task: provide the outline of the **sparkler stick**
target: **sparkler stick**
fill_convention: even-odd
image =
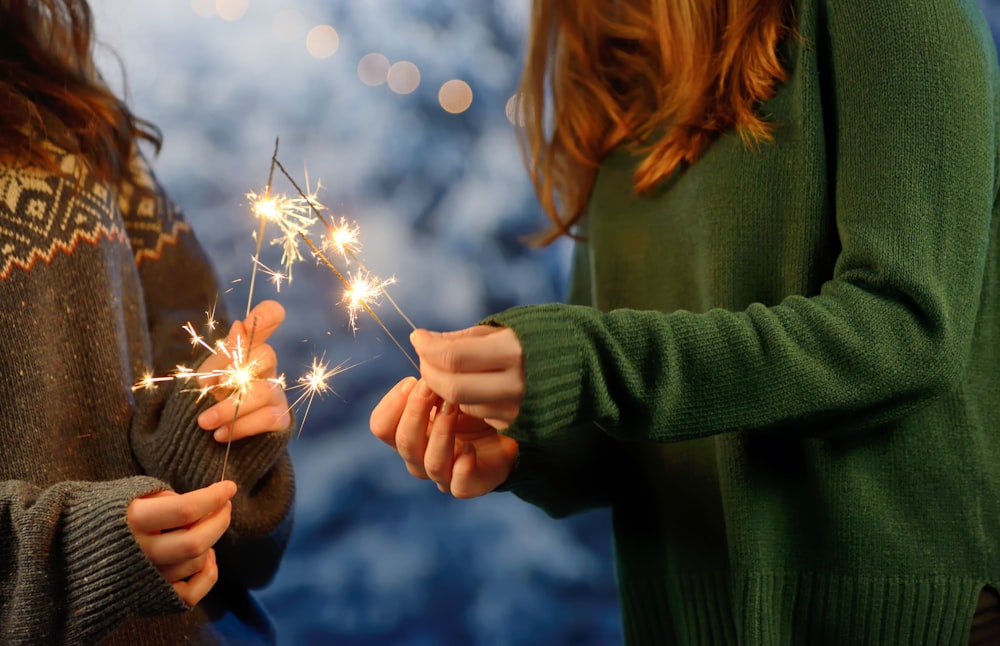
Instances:
[[[254,262],[251,274],[247,305],[246,316],[250,313],[254,289],[255,279],[261,251],[262,244],[266,223],[266,217],[259,217],[260,223],[260,227],[257,235],[256,248],[254,256]],[[270,200],[270,193],[275,165],[272,161],[270,168],[264,196],[264,200]],[[279,139],[276,136],[275,147],[272,159],[277,155]]]
[[[236,423],[240,406],[245,392],[241,392],[237,389],[235,392],[237,396],[234,399],[234,413],[229,428],[222,468],[221,470],[220,481],[224,480]],[[256,327],[257,320],[255,316],[247,343],[246,355],[248,359],[253,347],[253,338]],[[253,378],[251,368],[252,366],[247,365],[245,375],[248,380]],[[237,339],[237,350],[242,353],[239,336]],[[234,361],[233,365],[238,367],[243,361]]]

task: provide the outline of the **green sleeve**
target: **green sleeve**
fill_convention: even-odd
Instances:
[[[622,440],[668,442],[749,429],[771,429],[802,433],[859,430],[894,421],[959,385],[971,349],[986,264],[998,262],[990,247],[996,181],[996,55],[973,1],[869,2],[830,0],[827,4],[831,78],[830,177],[841,250],[833,276],[815,297],[790,296],[774,307],[755,304],[742,311],[713,310],[704,313],[619,310],[603,313],[587,307],[564,305],[527,306],[506,311],[489,321],[513,328],[523,343],[527,387],[521,413],[508,432],[519,441],[566,439],[572,428],[593,425]]]

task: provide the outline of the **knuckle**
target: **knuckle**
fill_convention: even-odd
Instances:
[[[423,480],[428,480],[429,478],[427,474],[421,469],[412,463],[406,461],[406,468],[409,474],[414,477]]]
[[[429,459],[424,461],[424,468],[429,478],[437,482],[440,482],[448,479],[449,475],[447,465],[440,461],[435,459]]]
[[[462,355],[453,346],[449,346],[442,350],[439,359],[441,366],[445,369],[453,372],[460,371],[462,364]]]
[[[176,512],[179,519],[182,525],[188,525],[198,520],[202,515],[199,507],[194,501],[182,498],[178,502],[178,506]]]
[[[177,546],[177,550],[184,559],[189,560],[197,559],[205,554],[205,546],[198,540],[190,536],[190,534],[186,534],[183,538],[179,539]]]
[[[423,451],[422,448],[417,441],[407,435],[402,435],[396,438],[396,447],[397,451],[404,459],[411,458],[420,457]]]

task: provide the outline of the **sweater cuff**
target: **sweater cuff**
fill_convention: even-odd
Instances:
[[[121,480],[96,483],[81,483],[75,503],[66,506],[65,526],[72,529],[64,533],[62,547],[66,555],[66,587],[69,612],[73,614],[67,624],[67,642],[75,642],[74,636],[91,638],[110,633],[129,617],[161,615],[184,612],[189,608],[144,553],[127,523],[126,510],[133,499],[166,489],[166,484],[153,478],[140,476]]]
[[[216,402],[212,397],[200,396],[199,392],[176,388],[168,399],[157,427],[150,432],[133,435],[133,449],[148,474],[164,479],[179,491],[184,492],[204,487],[218,481],[222,475],[223,464],[226,464],[225,478],[235,481],[240,489],[252,489],[262,479],[285,451],[292,431],[265,434],[236,441],[231,444],[227,461],[227,443],[215,441],[212,433],[199,427],[197,421],[198,415]]]
[[[569,312],[574,307],[560,304],[515,307],[485,319],[484,324],[504,326],[513,330],[522,345],[525,381],[525,392],[518,417],[504,433],[517,440],[531,442],[538,441],[574,423],[581,409],[580,402],[582,394],[583,363],[581,352],[584,333],[573,325]]]

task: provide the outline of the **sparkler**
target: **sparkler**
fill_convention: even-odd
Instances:
[[[253,204],[252,211],[261,218],[261,234],[263,236],[264,220],[278,222],[284,236],[274,240],[271,244],[282,243],[285,250],[283,260],[286,264],[287,276],[291,282],[291,264],[303,258],[296,242],[301,241],[310,249],[314,257],[335,275],[346,288],[342,301],[347,304],[351,328],[356,331],[357,312],[363,311],[376,323],[418,372],[419,365],[392,333],[372,307],[380,296],[384,296],[412,329],[417,329],[384,288],[394,282],[394,278],[379,279],[366,268],[357,256],[360,248],[357,225],[348,225],[342,218],[340,227],[333,227],[321,213],[326,208],[316,200],[316,194],[304,191],[277,158],[278,140],[272,155],[268,186],[263,196],[248,194]],[[297,192],[299,197],[276,200],[270,197],[270,188],[275,167],[281,172]],[[331,261],[327,253],[329,248],[356,262],[360,270],[349,278]],[[309,235],[309,228],[319,220],[327,230],[327,242],[318,246]]]
[[[264,195],[249,194],[253,213],[260,223],[255,235],[256,248],[253,256],[246,318],[251,318],[257,271],[270,276],[278,292],[282,281],[292,282],[292,265],[304,258],[297,243],[301,239],[308,241],[306,233],[316,219],[317,208],[322,208],[312,194],[299,193],[299,197],[289,198],[283,195],[272,196],[271,189],[278,145],[277,139]],[[252,358],[253,338],[257,322],[255,317],[249,323],[249,333],[246,339],[238,334],[232,342],[222,339],[210,344],[189,322],[181,328],[189,334],[192,346],[204,348],[212,355],[221,356],[227,360],[224,368],[200,371],[179,364],[169,376],[143,375],[133,386],[133,391],[155,389],[159,383],[177,380],[194,381],[200,398],[210,394],[218,395],[220,399],[231,398],[234,405],[220,479],[224,480],[240,406],[255,384],[263,380],[285,387],[285,374],[267,378],[261,378],[259,361]],[[314,359],[311,371],[299,379],[293,389],[303,391],[289,406],[290,412],[304,405],[304,410],[298,431],[300,435],[314,397],[333,391],[328,380],[354,366],[338,365],[331,369],[324,359]],[[271,244],[282,244],[284,273],[271,269],[260,260],[265,231],[269,223],[275,225],[282,233]],[[214,331],[217,326],[214,307],[206,313],[208,331]]]

